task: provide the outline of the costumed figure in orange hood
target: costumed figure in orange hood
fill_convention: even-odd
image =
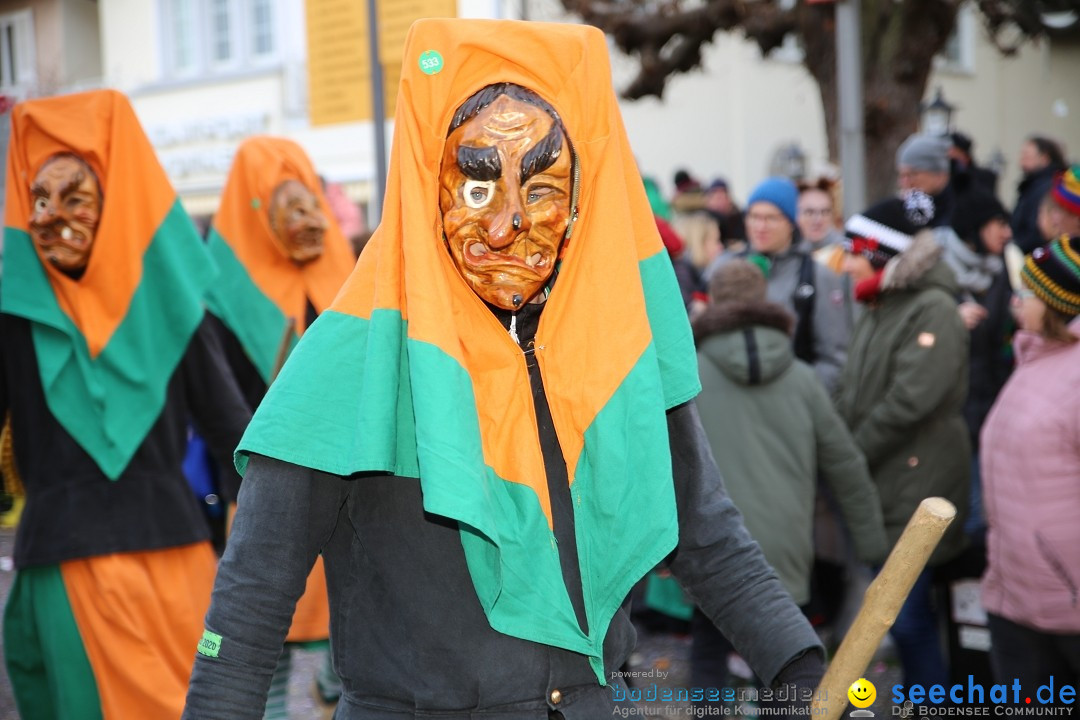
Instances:
[[[301,147],[289,139],[263,136],[247,139],[238,147],[208,239],[208,247],[222,274],[209,293],[207,303],[227,356],[250,406],[257,407],[292,346],[320,312],[328,307],[356,263],[347,242],[335,221],[309,158]],[[266,717],[286,717],[287,690],[292,658],[292,643],[325,642],[329,635],[329,611],[322,560],[318,559],[309,577],[307,590],[301,598],[271,688]],[[327,655],[316,685],[320,700],[329,705],[336,698],[339,686]]]
[[[815,635],[742,526],[711,457],[692,400],[699,389],[692,336],[670,261],[661,243],[618,111],[603,33],[580,25],[431,19],[415,23],[407,39],[383,219],[338,297],[304,335],[256,413],[236,456],[245,479],[229,545],[223,557],[190,688],[185,718],[259,718],[273,668],[314,558],[324,558],[330,599],[332,647],[343,690],[335,718],[397,720],[417,717],[594,720],[617,712],[626,692],[615,673],[633,649],[634,632],[623,606],[631,587],[662,559],[764,680],[812,691],[823,670],[823,654]]]
[[[212,261],[168,181],[126,98],[110,90],[24,102],[14,107],[7,163],[3,281],[0,290],[0,412],[11,411],[14,455],[27,495],[15,542],[16,576],[3,617],[5,658],[21,717],[49,719],[178,718],[216,567],[208,525],[182,471],[188,419],[192,417],[217,456],[227,462],[251,415],[228,369],[218,339],[204,320],[203,296],[215,273]],[[240,477],[230,472],[222,484],[226,500],[234,500]]]

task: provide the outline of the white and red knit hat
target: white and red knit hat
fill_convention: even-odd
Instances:
[[[890,258],[907,250],[920,230],[926,227],[934,216],[934,201],[929,195],[916,190],[908,192],[903,198],[892,198],[878,203],[848,219],[845,225],[845,250],[850,253],[862,255],[870,260],[872,266],[879,268],[884,266]]]

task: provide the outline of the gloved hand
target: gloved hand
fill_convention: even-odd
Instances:
[[[822,648],[812,648],[786,663],[772,685],[776,698],[768,705],[777,709],[769,714],[774,717],[784,717],[792,719],[809,717],[808,705],[825,672],[826,665]]]

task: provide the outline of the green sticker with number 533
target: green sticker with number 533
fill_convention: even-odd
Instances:
[[[443,59],[440,53],[434,50],[428,50],[421,54],[419,60],[419,66],[422,72],[429,75],[436,74],[442,70],[444,63]]]

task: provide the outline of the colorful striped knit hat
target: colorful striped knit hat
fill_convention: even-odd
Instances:
[[[1074,165],[1057,176],[1051,190],[1052,196],[1059,205],[1072,214],[1080,216],[1080,165]]]
[[[1063,236],[1038,249],[1026,257],[1021,272],[1023,282],[1046,304],[1071,318],[1080,314],[1080,237]]]

